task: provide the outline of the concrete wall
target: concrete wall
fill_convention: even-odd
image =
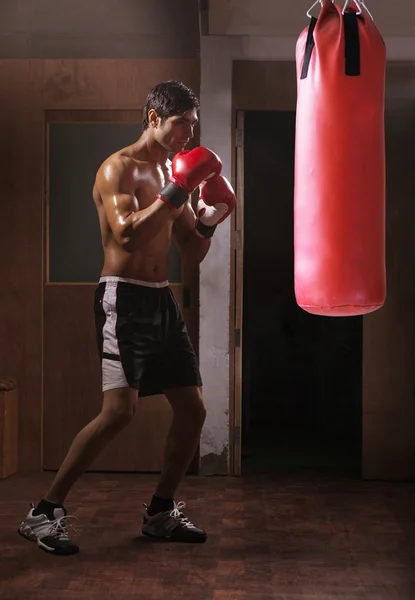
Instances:
[[[307,20],[305,13],[311,6],[314,0],[284,0],[278,3],[273,0],[257,0],[253,2],[249,0],[210,0],[208,24],[210,34],[217,35],[293,36],[298,34]],[[366,5],[374,17],[378,27],[385,36],[410,36],[415,35],[415,3],[411,0],[395,0],[391,2],[387,0],[367,0]],[[343,0],[335,0],[338,5],[344,4]],[[318,9],[312,13],[318,14]]]
[[[189,0],[99,0],[2,0],[0,4],[0,57],[7,58],[192,58],[199,56],[199,30],[197,2]]]

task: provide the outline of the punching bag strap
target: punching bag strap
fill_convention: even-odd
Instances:
[[[358,14],[353,12],[343,14],[345,41],[345,74],[348,76],[360,76],[360,44],[358,22]]]
[[[308,31],[306,43],[304,59],[301,75],[300,79],[305,79],[307,76],[310,62],[313,49],[315,44],[314,39],[313,33],[318,19],[312,16]]]
[[[363,0],[353,0],[357,8],[357,12],[345,12],[351,0],[346,0],[342,12],[344,29],[345,43],[345,74],[348,76],[360,76],[360,41],[359,34],[358,17],[362,12],[362,7],[366,10],[372,19],[373,19],[366,6]],[[317,0],[309,10],[307,14],[311,20],[308,31],[302,68],[300,79],[305,79],[308,74],[312,53],[315,45],[314,36],[314,30],[318,19],[310,14],[311,9],[322,0]]]

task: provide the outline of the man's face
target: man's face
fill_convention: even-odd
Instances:
[[[159,144],[164,148],[174,153],[183,150],[189,141],[194,135],[194,126],[198,123],[197,112],[194,108],[180,115],[169,116],[164,123],[159,123],[157,127],[156,138]]]

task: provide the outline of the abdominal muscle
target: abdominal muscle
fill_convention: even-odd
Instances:
[[[138,242],[135,249],[129,253],[123,249],[117,242],[111,232],[108,233],[104,242],[104,265],[100,276],[115,276],[151,282],[160,282],[168,280],[169,272],[169,255],[171,240],[171,223],[141,249]]]

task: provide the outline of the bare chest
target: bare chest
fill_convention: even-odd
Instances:
[[[160,191],[169,180],[171,175],[171,171],[169,167],[151,166],[143,172],[143,170],[141,170],[139,183],[137,181],[136,196],[140,210],[148,207],[154,203],[157,198],[157,196]],[[174,220],[173,216],[177,217],[180,211],[172,211],[172,220]]]

